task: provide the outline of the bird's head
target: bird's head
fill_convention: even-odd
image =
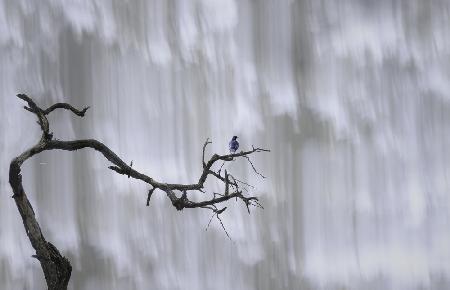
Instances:
[[[232,139],[232,140],[236,140],[238,137],[237,136],[233,136]]]

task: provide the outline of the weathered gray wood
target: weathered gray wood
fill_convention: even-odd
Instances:
[[[104,144],[94,139],[67,141],[54,140],[49,125],[46,115],[57,109],[66,109],[81,117],[84,116],[89,107],[79,110],[66,103],[57,103],[44,110],[39,107],[31,98],[20,93],[17,97],[27,102],[26,110],[35,114],[42,131],[42,136],[38,143],[11,161],[9,175],[9,181],[13,191],[13,197],[21,216],[28,237],[37,254],[32,256],[39,260],[44,273],[47,285],[49,290],[66,290],[70,278],[72,268],[68,259],[61,255],[57,248],[44,238],[32,207],[28,199],[22,184],[21,165],[28,159],[44,151],[53,150],[60,150],[73,151],[88,148],[98,151],[113,164],[109,168],[118,173],[145,182],[151,186],[147,199],[147,206],[150,201],[151,194],[157,189],[164,191],[174,207],[179,210],[186,208],[203,208],[211,210],[223,226],[219,216],[227,208],[217,209],[216,204],[235,198],[243,201],[250,213],[249,205],[261,207],[257,197],[252,196],[248,197],[244,196],[238,184],[250,185],[235,178],[229,173],[225,171],[225,177],[221,175],[220,169],[216,172],[212,168],[217,161],[229,162],[240,157],[247,158],[255,172],[262,176],[254,167],[248,156],[257,152],[270,152],[266,149],[258,148],[233,154],[221,155],[215,154],[205,163],[205,150],[210,141],[206,140],[204,145],[202,158],[203,170],[196,184],[174,184],[159,182],[148,176],[137,171],[127,164]],[[197,202],[189,200],[188,191],[203,191],[204,185],[209,175],[225,184],[224,194],[214,193],[213,198]],[[182,192],[181,197],[177,198],[176,191]]]

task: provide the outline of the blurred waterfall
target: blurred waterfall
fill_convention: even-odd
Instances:
[[[74,268],[69,289],[193,289],[243,290],[306,289],[389,289],[393,290],[450,289],[450,51],[450,1],[440,0],[353,0],[331,1],[307,0],[65,0],[0,0],[0,289],[44,289],[44,279],[12,199],[7,177],[10,160],[35,143],[40,133],[33,116],[21,108],[23,104],[14,95],[26,92],[44,107],[61,100],[79,107],[92,106],[83,120],[61,110],[49,117],[57,139],[95,138],[106,143],[126,161],[134,160],[134,167],[161,181],[195,182],[201,169],[201,148],[207,136],[214,140],[209,152],[225,153],[230,136],[239,135],[242,149],[258,145],[272,149],[272,153],[255,157],[254,164],[270,178],[261,181],[244,161],[234,163],[228,168],[257,186],[255,193],[261,196],[265,210],[256,210],[249,216],[241,203],[231,202],[223,220],[233,240],[231,243],[217,222],[204,232],[211,213],[200,210],[176,211],[162,194],[157,192],[146,208],[146,185],[111,173],[104,158],[92,151],[44,153],[24,164],[24,184],[46,237],[68,256]]]

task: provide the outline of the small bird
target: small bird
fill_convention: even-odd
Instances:
[[[237,136],[233,136],[231,141],[229,143],[229,147],[230,153],[235,153],[239,147],[239,142],[235,139],[239,138]]]

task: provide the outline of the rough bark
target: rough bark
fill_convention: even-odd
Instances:
[[[242,200],[250,214],[250,206],[256,206],[261,207],[256,196],[245,197],[240,186],[252,188],[252,186],[236,178],[227,171],[222,176],[221,171],[223,165],[216,171],[212,170],[217,161],[229,162],[241,157],[246,158],[250,163],[255,173],[264,178],[255,168],[248,155],[259,152],[268,152],[269,150],[254,147],[250,150],[232,154],[222,155],[215,154],[205,163],[205,150],[210,141],[208,140],[204,143],[202,158],[203,170],[197,182],[190,184],[173,184],[160,182],[132,168],[132,163],[128,165],[104,144],[94,139],[67,141],[54,140],[49,125],[46,115],[57,109],[65,109],[83,118],[89,107],[79,110],[66,103],[57,103],[46,109],[41,109],[28,95],[20,94],[16,96],[28,103],[26,110],[35,114],[42,131],[42,136],[38,143],[11,161],[9,175],[9,181],[13,191],[13,196],[21,217],[28,237],[37,254],[32,256],[39,260],[49,290],[66,290],[71,274],[72,268],[68,259],[61,255],[57,248],[45,239],[37,222],[34,211],[28,199],[22,184],[21,165],[28,159],[44,151],[53,150],[60,150],[73,151],[86,148],[90,148],[99,152],[114,165],[108,167],[118,173],[145,182],[151,186],[148,192],[146,205],[149,205],[150,199],[154,191],[158,189],[165,193],[177,211],[186,208],[203,208],[213,211],[213,217],[217,217],[222,225],[219,215],[225,211],[226,207],[219,209],[216,205],[233,198]],[[209,176],[211,176],[224,184],[224,193],[213,193],[213,197],[196,202],[189,200],[188,191],[199,191],[203,193],[204,184]],[[180,192],[181,196],[177,197],[176,192]]]

